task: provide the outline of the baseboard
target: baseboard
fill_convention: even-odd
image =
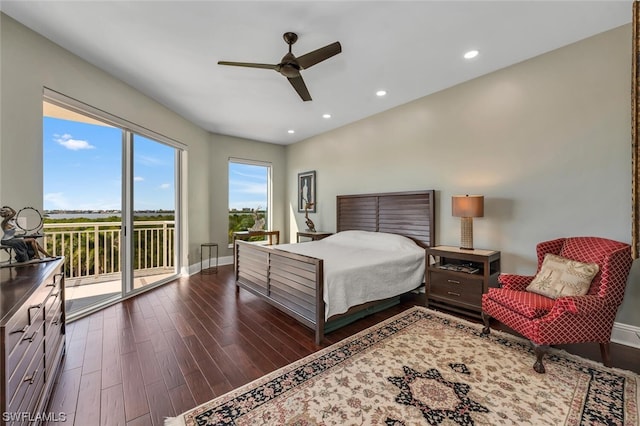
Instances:
[[[630,325],[616,322],[613,327],[611,339],[612,342],[636,348],[640,349],[640,327]]]
[[[233,265],[233,256],[223,256],[218,259],[218,266],[229,265]],[[198,263],[189,265],[187,273],[188,275],[192,275],[196,273],[200,272],[201,266],[199,260]],[[205,268],[208,264],[208,259],[203,259],[203,263],[205,264]],[[215,265],[215,257],[211,261],[211,265]]]
[[[233,263],[233,256],[224,256],[219,259],[220,265],[232,265]]]

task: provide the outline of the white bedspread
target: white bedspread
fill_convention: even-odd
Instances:
[[[295,244],[284,244],[274,247],[278,249],[323,259],[324,263],[324,282],[325,320],[336,314],[345,313],[350,307],[368,302],[392,297],[417,288],[424,281],[425,263],[425,250],[409,239],[399,235],[361,231],[344,231],[321,240]]]

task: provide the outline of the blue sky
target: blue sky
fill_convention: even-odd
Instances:
[[[233,162],[229,162],[229,209],[236,209],[249,208],[254,209],[260,207],[264,210],[267,206],[268,167]]]
[[[122,142],[122,129],[55,118],[43,117],[44,182],[44,210],[121,210]],[[134,210],[173,210],[175,205],[174,168],[175,149],[137,135],[134,138]],[[268,168],[261,166],[237,163],[229,163],[229,208],[265,208],[267,203]]]
[[[44,181],[44,210],[121,210],[122,160],[122,129],[54,118],[44,117],[43,122]],[[134,210],[174,209],[175,202],[174,167],[174,148],[158,143],[137,134],[134,138]]]

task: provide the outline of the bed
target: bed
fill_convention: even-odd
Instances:
[[[269,303],[314,330],[316,344],[320,344],[325,333],[354,320],[398,303],[400,295],[421,285],[424,279],[425,248],[434,244],[434,218],[435,202],[433,190],[336,196],[337,235],[314,242],[269,246],[257,245],[242,241],[235,241],[235,274],[237,290],[244,289],[263,298]],[[343,271],[335,271],[336,262],[335,258],[312,255],[316,253],[330,252],[335,245],[352,245],[353,240],[357,246],[346,249],[355,252],[367,249],[382,249],[385,245],[394,249],[386,254],[370,253],[367,257],[380,259],[378,264],[366,266],[362,264],[358,274],[365,272],[370,276],[349,276],[348,262],[342,262]],[[337,292],[332,286],[335,280],[349,283],[351,292],[368,294],[364,299],[349,297],[342,301],[339,290],[328,306],[324,299],[328,294]],[[393,282],[402,283],[389,293],[391,286],[387,285],[383,292],[367,287],[371,281],[381,278],[388,283],[390,276],[380,272],[388,268],[396,278]],[[413,245],[414,267],[399,259],[394,259],[394,253],[401,249],[411,253],[409,245]],[[357,287],[356,282],[367,288]],[[411,239],[412,243],[399,236]],[[408,274],[403,274],[403,269],[407,269]],[[364,232],[348,232],[344,231],[368,231]],[[373,293],[375,300],[370,300]],[[344,302],[345,306],[335,301]]]

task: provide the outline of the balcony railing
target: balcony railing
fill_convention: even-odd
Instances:
[[[55,256],[65,256],[66,260],[65,269],[67,279],[96,278],[121,273],[121,257],[122,239],[120,222],[81,222],[79,223],[45,223],[44,228],[44,237],[43,244],[49,253]],[[135,221],[133,232],[133,245],[134,251],[133,266],[135,273],[174,269],[175,247],[175,221]]]

